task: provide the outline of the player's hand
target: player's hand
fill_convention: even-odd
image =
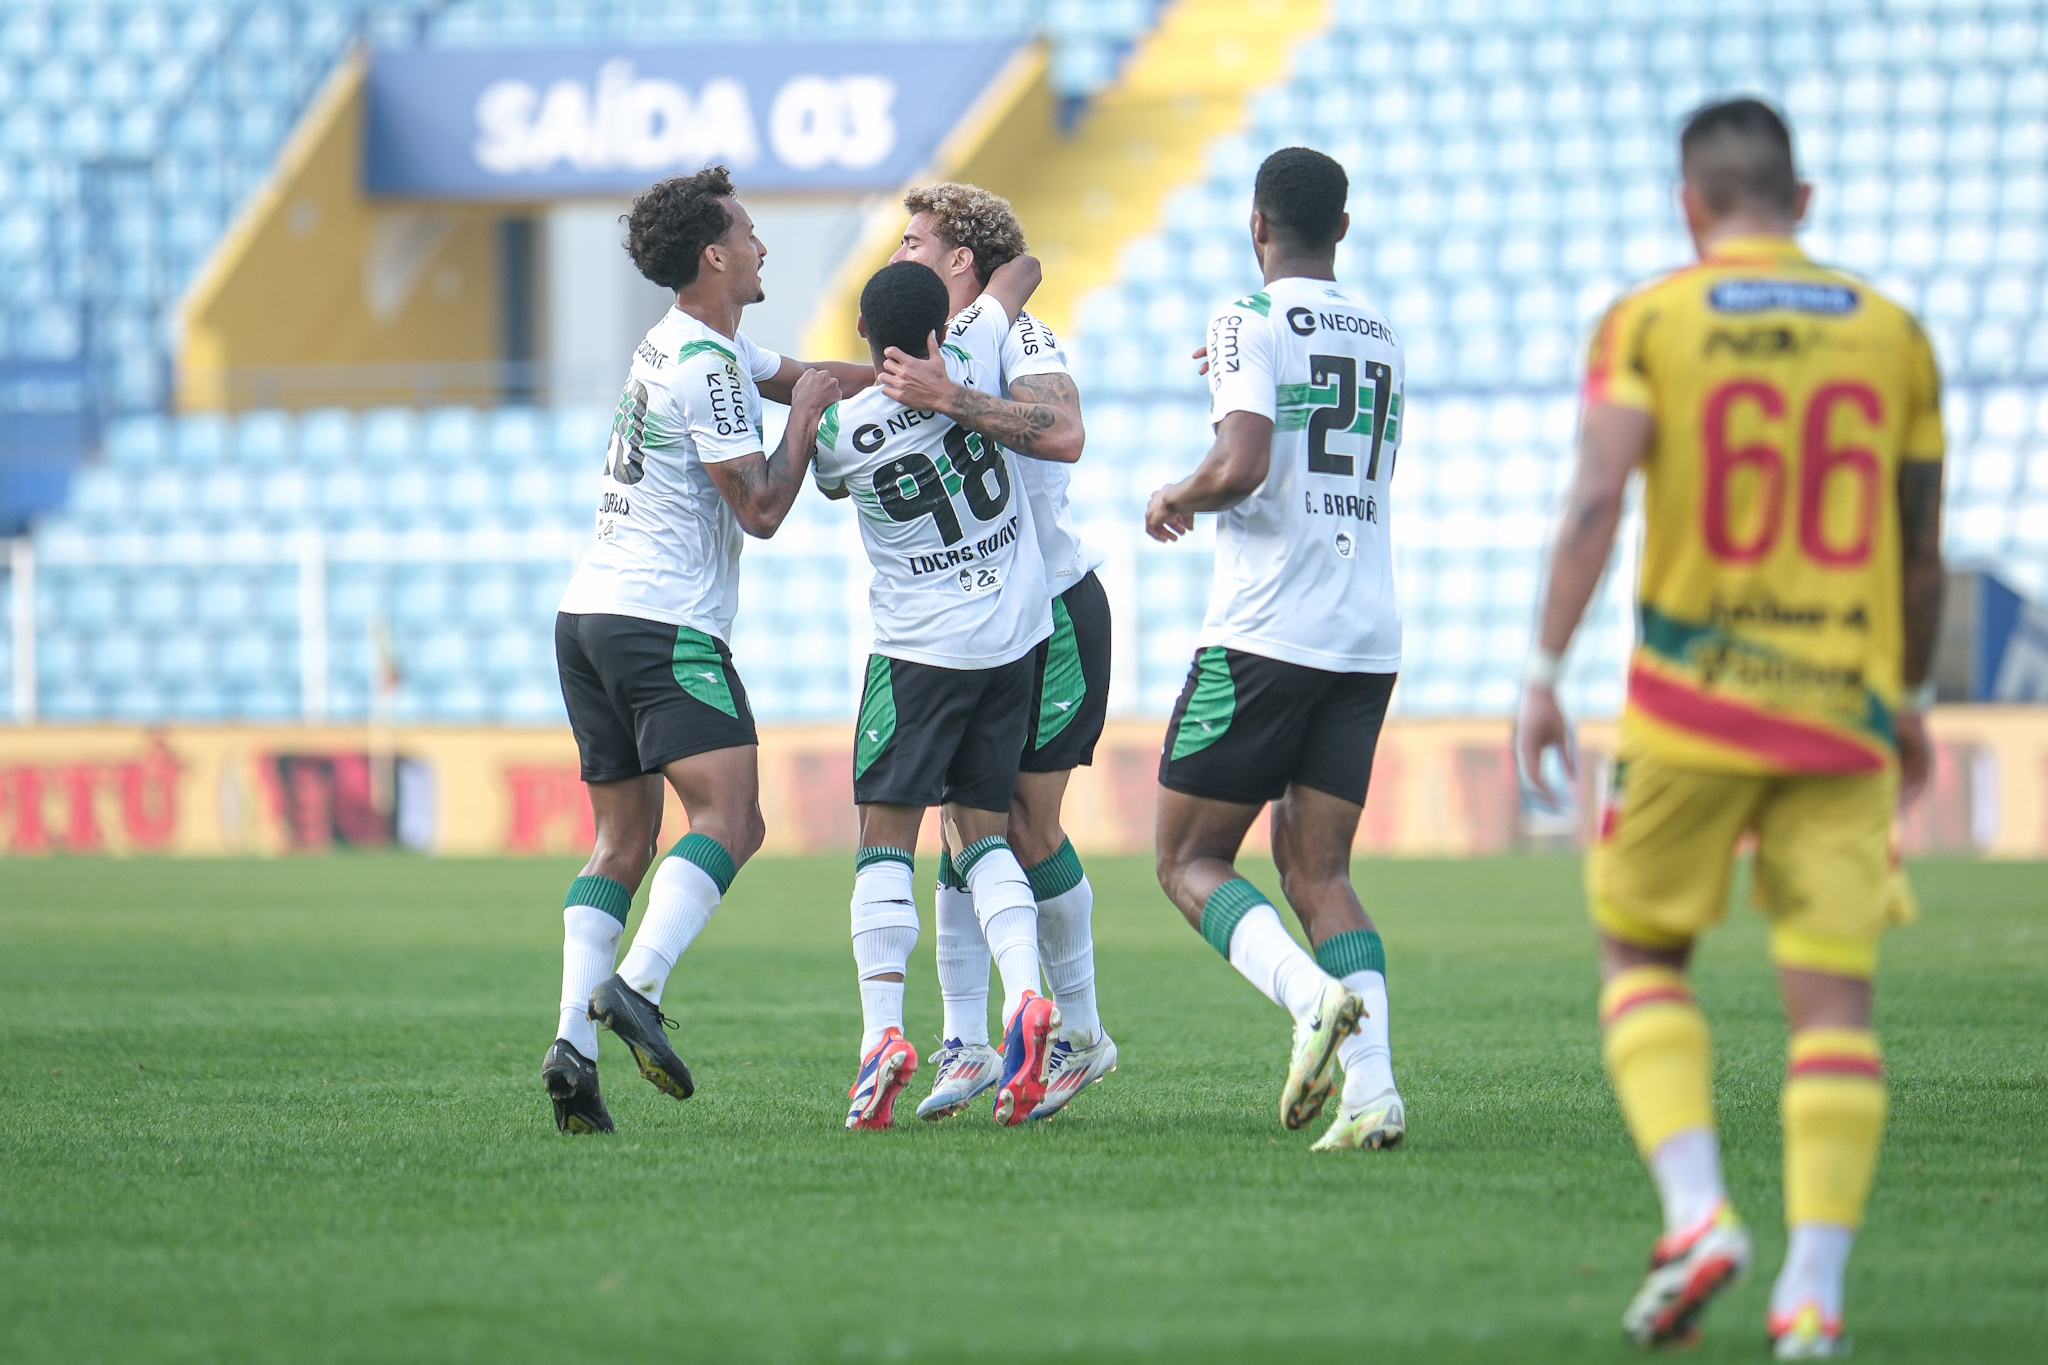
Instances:
[[[793,388],[792,397],[792,417],[802,413],[813,419],[822,415],[825,408],[840,400],[842,395],[839,383],[835,376],[823,368],[809,368],[803,371]]]
[[[1908,808],[1923,794],[1929,779],[1932,755],[1931,742],[1926,729],[1924,717],[1920,712],[1902,708],[1893,715],[1901,768],[1899,807],[1902,812]]]
[[[1146,512],[1146,532],[1152,539],[1171,544],[1194,529],[1194,519],[1191,514],[1172,511],[1167,502],[1168,487],[1162,487],[1151,495]]]
[[[1205,375],[1209,372],[1208,351],[1206,345],[1195,349],[1191,354],[1191,358],[1199,362],[1197,371],[1198,375]]]
[[[1562,804],[1560,795],[1549,786],[1542,772],[1542,758],[1545,751],[1554,747],[1559,751],[1567,777],[1577,782],[1577,766],[1568,723],[1560,707],[1554,688],[1527,684],[1523,689],[1515,735],[1515,752],[1525,778],[1545,800],[1555,807]]]
[[[884,363],[877,375],[877,382],[889,398],[918,411],[946,411],[959,387],[947,376],[939,333],[933,333],[928,343],[926,359],[918,359],[893,346],[884,352]]]

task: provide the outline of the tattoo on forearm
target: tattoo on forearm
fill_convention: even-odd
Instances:
[[[1078,392],[1071,379],[1063,375],[1040,375],[1014,381],[1009,390],[1020,399],[997,399],[971,389],[964,390],[955,419],[962,426],[995,439],[1000,444],[1026,455],[1039,453],[1041,439],[1057,425],[1060,409],[1079,412]]]

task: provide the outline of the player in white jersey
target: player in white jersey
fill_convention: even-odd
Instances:
[[[1073,768],[1090,763],[1106,717],[1111,628],[1108,598],[1095,573],[1104,555],[1078,535],[1068,497],[1069,465],[1080,458],[1085,438],[1078,394],[1059,343],[1042,321],[1023,311],[1004,335],[997,396],[951,380],[941,359],[887,355],[876,382],[889,396],[914,408],[936,410],[1025,458],[1017,463],[1020,482],[1029,498],[1053,602],[1054,632],[1035,652],[1031,718],[1006,834],[1037,897],[1040,953],[1049,992],[1062,1016],[1061,1037],[1053,1045],[1046,1098],[1031,1117],[1046,1118],[1116,1066],[1117,1050],[1098,1020],[1092,938],[1092,888],[1060,821],[1062,800]],[[987,1000],[991,960],[963,880],[942,853],[936,900],[937,962],[946,1017],[934,1086],[917,1111],[928,1121],[950,1117],[999,1080],[1003,1060],[988,1044]],[[1026,249],[1023,232],[1008,201],[975,186],[941,182],[912,190],[903,201],[911,216],[894,260],[913,260],[931,267],[946,284],[955,334],[977,325],[981,295],[994,271]]]
[[[772,536],[801,488],[820,414],[830,402],[870,381],[870,367],[833,364],[809,367],[754,346],[738,329],[742,309],[761,298],[762,247],[723,167],[655,185],[632,206],[627,247],[643,275],[676,293],[676,304],[637,347],[607,446],[594,543],[571,580],[557,616],[556,644],[562,688],[595,818],[595,851],[565,900],[564,970],[558,1033],[541,1073],[562,1132],[608,1132],[613,1126],[598,1089],[596,1020],[621,1035],[647,1079],[679,1100],[694,1091],[690,1072],[666,1040],[659,1003],[667,976],[762,839],[755,726],[727,644],[735,608],[742,534]],[[676,788],[691,828],[657,870],[644,921],[616,975],[612,966],[627,911],[656,850],[665,779]],[[792,406],[784,443],[770,456],[763,453],[759,410],[763,394]]]
[[[1382,316],[1334,279],[1335,248],[1348,228],[1346,173],[1332,158],[1303,147],[1271,155],[1257,173],[1250,229],[1266,287],[1221,309],[1210,321],[1206,350],[1215,443],[1194,475],[1154,492],[1145,519],[1153,538],[1171,542],[1192,529],[1195,513],[1219,512],[1214,584],[1194,663],[1169,725],[1161,763],[1156,865],[1161,886],[1212,946],[1295,1019],[1294,1050],[1281,1102],[1282,1123],[1297,1129],[1322,1111],[1340,1058],[1346,1079],[1340,1114],[1315,1149],[1377,1148],[1400,1141],[1407,1125],[1391,1070],[1382,943],[1348,879],[1351,848],[1401,651],[1389,532],[1389,493],[1401,423],[1402,350]],[[1288,935],[1271,903],[1233,868],[1244,835],[1266,802],[1273,802],[1272,847],[1286,897],[1316,949],[1312,958]]]
[[[918,1066],[917,1052],[902,1035],[903,977],[919,929],[911,881],[916,842],[926,808],[941,805],[944,844],[964,879],[1005,985],[1006,1059],[993,1113],[1000,1124],[1022,1123],[1041,1101],[1059,1012],[1038,990],[1037,908],[1028,879],[1004,838],[1019,759],[1029,727],[1033,652],[1052,633],[1052,618],[1030,501],[1021,494],[1017,457],[933,411],[910,408],[874,388],[827,410],[818,433],[817,478],[829,494],[852,497],[874,575],[870,598],[876,633],[855,735],[854,792],[861,832],[850,918],[865,1022],[860,1067],[849,1095],[848,1129],[890,1128],[896,1098]],[[936,274],[919,263],[885,265],[861,292],[861,327],[877,360],[890,348],[921,357],[939,349],[956,379],[987,392],[996,388],[1001,339],[1039,279],[1038,263],[1027,255],[997,270],[972,322],[947,340],[948,295]]]

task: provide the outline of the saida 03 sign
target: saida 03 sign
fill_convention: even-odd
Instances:
[[[368,83],[365,189],[377,196],[518,200],[632,193],[661,177],[723,162],[745,191],[869,191],[901,186],[928,164],[940,143],[1020,50],[1013,42],[736,45],[635,48],[414,50],[374,53]]]

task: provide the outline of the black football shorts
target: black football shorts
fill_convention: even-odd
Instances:
[[[582,779],[587,782],[614,782],[662,771],[665,764],[706,751],[759,743],[744,688],[724,642],[694,629],[620,615],[557,613],[555,636],[559,675],[569,718],[579,749]]]
[[[1030,728],[1019,769],[1024,772],[1061,772],[1092,763],[1093,752],[1102,732],[1107,711],[1111,653],[1111,618],[1107,595],[1093,571],[1053,601],[1054,631],[1034,652],[1033,693],[1030,704]]]
[[[1278,799],[1292,782],[1362,805],[1366,795],[1376,746],[1394,684],[1395,674],[1331,672],[1213,645],[1198,650],[1168,727],[1158,776],[1161,786],[1183,794],[1241,804],[1258,804]]]
[[[1011,806],[1020,756],[1030,727],[1035,655],[1029,653],[1008,664],[982,670],[955,670],[871,654],[855,738],[854,793],[856,804],[878,803],[922,807],[951,803],[988,811],[1007,812]]]

